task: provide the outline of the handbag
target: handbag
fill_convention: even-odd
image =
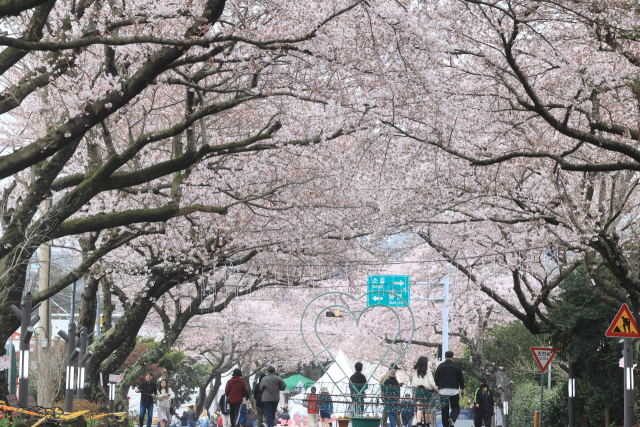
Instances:
[[[174,405],[170,405],[169,411],[171,415],[175,415],[176,413],[176,407]]]

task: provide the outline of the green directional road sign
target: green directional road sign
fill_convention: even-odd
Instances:
[[[404,299],[409,306],[410,300],[410,292],[409,275],[385,275],[381,276],[368,276],[368,292],[383,291],[391,292],[398,295],[399,298],[394,295],[384,292],[368,294],[368,306],[379,304],[391,307],[405,307]]]

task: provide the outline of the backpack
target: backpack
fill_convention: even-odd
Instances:
[[[219,405],[218,405],[222,415],[229,415],[230,413],[230,409],[229,405],[228,398],[226,395],[222,395],[219,401]]]

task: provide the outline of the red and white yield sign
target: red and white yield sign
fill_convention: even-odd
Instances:
[[[535,359],[539,366],[542,372],[545,372],[547,368],[557,353],[557,349],[550,348],[530,347]]]

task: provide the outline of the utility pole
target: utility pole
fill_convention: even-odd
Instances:
[[[443,286],[443,303],[442,338],[442,359],[444,360],[446,356],[445,355],[448,350],[448,328],[449,324],[448,319],[449,293],[449,288],[450,284],[449,280],[449,276],[448,274],[444,276],[442,284]]]
[[[65,402],[65,412],[73,412],[75,369],[74,362],[80,351],[80,349],[76,347],[76,324],[74,320],[75,314],[75,296],[76,282],[74,282],[72,295],[71,306],[68,328],[68,333],[63,332],[62,330],[58,331],[58,335],[64,339],[67,343],[67,372],[66,379]]]
[[[96,325],[94,330],[95,336],[96,339],[100,337],[101,327],[101,323],[100,319],[101,313],[100,296],[98,291],[96,294],[97,301],[96,302]]]
[[[450,284],[449,279],[449,275],[445,275],[443,280],[438,284],[443,285],[443,293],[442,295],[430,298],[412,298],[412,301],[430,301],[443,302],[442,336],[441,355],[441,360],[444,360],[445,354],[448,350],[448,328],[449,324],[448,319],[449,293],[449,288]],[[426,282],[417,282],[416,285],[434,285]]]
[[[51,243],[48,242],[41,245],[39,249],[39,269],[38,273],[39,279],[39,291],[44,291],[50,286],[51,260]],[[40,327],[42,327],[42,335],[39,341],[40,347],[44,348],[49,346],[51,338],[50,333],[50,301],[47,297],[46,301],[42,301],[39,311],[40,319],[41,317]],[[42,203],[43,216],[45,216],[51,207],[52,203],[51,197],[47,197]]]
[[[40,319],[40,315],[35,315],[31,318],[32,304],[32,297],[30,291],[22,298],[21,310],[12,304],[9,308],[12,314],[21,321],[21,333],[19,349],[20,349],[19,382],[19,394],[18,399],[21,406],[28,406],[29,359],[30,353],[30,340],[33,334],[35,325]]]

